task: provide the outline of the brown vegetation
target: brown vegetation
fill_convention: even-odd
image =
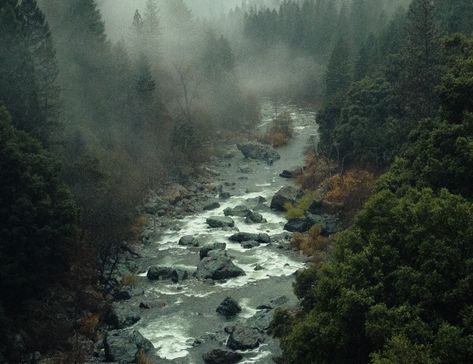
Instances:
[[[330,246],[330,238],[325,237],[321,235],[321,225],[313,225],[307,234],[297,233],[294,234],[291,243],[293,247],[302,252],[306,255],[312,258],[315,263],[320,263],[324,261],[326,257],[327,252]]]
[[[320,186],[323,181],[332,176],[335,170],[336,170],[336,166],[334,162],[324,157],[317,156],[311,153],[306,158],[306,163],[301,174],[297,178],[297,183],[305,190],[316,190]]]
[[[264,144],[268,144],[274,147],[274,148],[278,148],[288,144],[293,135],[293,122],[291,117],[289,113],[286,112],[279,115],[274,119],[270,128],[265,134],[258,136],[258,141]]]

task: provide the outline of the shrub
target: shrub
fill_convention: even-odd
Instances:
[[[321,197],[319,191],[309,191],[304,194],[295,204],[288,202],[284,206],[287,212],[286,214],[288,219],[291,219],[303,217],[313,202],[313,201]]]
[[[125,287],[133,287],[136,285],[137,279],[136,275],[132,273],[128,273],[121,277],[121,285]]]
[[[294,234],[291,243],[294,248],[301,251],[306,255],[315,258],[313,259],[315,262],[319,262],[324,261],[325,253],[329,245],[330,239],[321,235],[321,225],[313,225],[307,234],[297,233]]]
[[[279,115],[274,119],[270,128],[265,134],[258,136],[258,141],[262,143],[271,145],[275,148],[281,147],[288,144],[288,141],[292,138],[293,134],[293,122],[291,117],[289,113],[286,112]]]
[[[139,364],[154,364],[154,361],[147,357],[143,350],[141,349],[138,353],[136,359],[136,363]]]
[[[317,156],[313,153],[309,153],[306,158],[306,162],[302,172],[298,177],[296,181],[304,190],[316,190],[320,185],[323,181],[332,176],[333,172],[336,168],[336,166],[334,162],[326,158]]]
[[[90,337],[94,335],[96,331],[98,325],[100,321],[100,315],[98,314],[88,314],[80,320],[80,327],[79,329],[80,333],[86,336]]]

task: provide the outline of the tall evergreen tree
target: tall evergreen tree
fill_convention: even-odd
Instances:
[[[351,77],[351,73],[350,54],[348,46],[346,42],[343,38],[340,38],[333,50],[327,66],[327,70],[325,78],[326,90],[326,98],[329,100],[334,98],[346,91],[350,83]]]

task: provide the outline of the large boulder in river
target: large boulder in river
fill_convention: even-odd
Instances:
[[[105,351],[105,358],[108,362],[112,362],[122,364],[127,364],[136,363],[140,353],[144,354],[150,363],[159,363],[160,359],[156,354],[156,350],[151,342],[145,338],[136,330],[115,330],[106,333],[103,343]]]
[[[237,325],[234,329],[229,338],[227,342],[227,346],[231,349],[236,350],[249,350],[257,348],[263,341],[263,338],[257,329],[250,327],[239,325]]]
[[[228,318],[232,317],[236,315],[242,311],[241,307],[240,306],[237,301],[230,297],[226,297],[224,301],[217,307],[216,312]]]
[[[272,164],[276,160],[280,159],[279,153],[269,146],[257,143],[248,143],[244,144],[238,144],[237,146],[245,158],[265,161],[269,164]]]
[[[200,259],[202,259],[208,256],[209,252],[215,250],[219,250],[224,251],[226,248],[226,244],[224,243],[213,243],[215,244],[210,244],[203,246],[200,250]]]
[[[233,208],[226,208],[224,211],[225,216],[229,216],[246,217],[250,214],[251,214],[251,211],[247,206],[243,205],[239,205]]]
[[[170,280],[174,283],[182,282],[184,280],[188,278],[189,274],[187,271],[179,268],[167,267],[158,266],[150,267],[147,273],[147,278],[152,281],[163,280]]]
[[[181,237],[178,243],[181,246],[191,246],[198,247],[199,245],[199,243],[198,239],[191,235],[188,235]]]
[[[300,196],[300,191],[292,186],[285,186],[278,191],[273,197],[271,203],[271,209],[279,211],[286,211],[285,206],[288,202],[294,204]]]
[[[207,257],[203,258],[198,265],[197,270],[195,274],[197,278],[204,279],[222,280],[226,279],[233,278],[240,276],[245,275],[245,272],[240,268],[236,266],[226,254],[225,252],[221,251],[210,251]]]
[[[229,217],[213,216],[215,217],[208,217],[206,221],[208,225],[212,228],[216,228],[233,227],[235,226],[235,223],[233,219]]]
[[[271,238],[268,234],[262,233],[257,234],[255,233],[239,232],[229,237],[229,240],[241,243],[243,242],[250,241],[256,241],[260,243],[267,244],[271,242]]]
[[[206,364],[235,364],[242,360],[243,356],[239,353],[217,349],[216,349],[204,354],[203,354],[202,358]]]

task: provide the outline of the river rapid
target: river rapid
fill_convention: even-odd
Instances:
[[[317,128],[314,111],[288,104],[281,105],[265,100],[262,109],[262,122],[259,128],[264,129],[277,113],[289,112],[294,122],[294,136],[287,146],[277,149],[282,158],[269,165],[265,161],[246,160],[234,145],[226,147],[225,153],[214,161],[210,167],[216,171],[212,183],[230,194],[229,199],[219,201],[221,206],[211,211],[203,211],[170,221],[167,226],[159,228],[159,232],[141,252],[142,258],[138,259],[141,295],[123,303],[135,307],[141,302],[150,302],[150,309],[140,310],[140,320],[133,327],[153,343],[159,356],[173,363],[203,363],[202,354],[216,348],[224,349],[228,334],[224,332],[225,327],[249,319],[258,313],[257,307],[285,295],[284,306],[296,305],[297,301],[292,290],[295,272],[305,267],[306,259],[297,252],[271,244],[264,244],[252,249],[244,249],[240,243],[228,241],[228,237],[236,232],[266,233],[272,236],[284,233],[284,226],[287,221],[283,215],[270,210],[269,206],[272,196],[283,186],[290,185],[294,181],[278,177],[282,170],[293,170],[302,164],[304,152],[309,143],[315,143],[317,139]],[[145,278],[148,266],[164,266],[181,268],[193,273],[199,262],[199,247],[178,246],[179,239],[187,234],[197,237],[201,246],[208,243],[225,242],[227,252],[233,263],[245,271],[246,275],[216,283],[191,278],[175,284],[168,281],[149,281]],[[268,222],[257,224],[247,224],[244,218],[234,217],[235,229],[210,229],[205,220],[211,216],[224,216],[224,210],[242,204],[254,209],[257,200],[262,201],[261,197],[267,201],[256,208]],[[280,353],[278,341],[266,335],[265,340],[257,349],[241,352],[244,357],[241,363],[272,363],[272,358]],[[242,306],[242,312],[230,320],[218,315],[215,308],[228,296],[234,298]]]

